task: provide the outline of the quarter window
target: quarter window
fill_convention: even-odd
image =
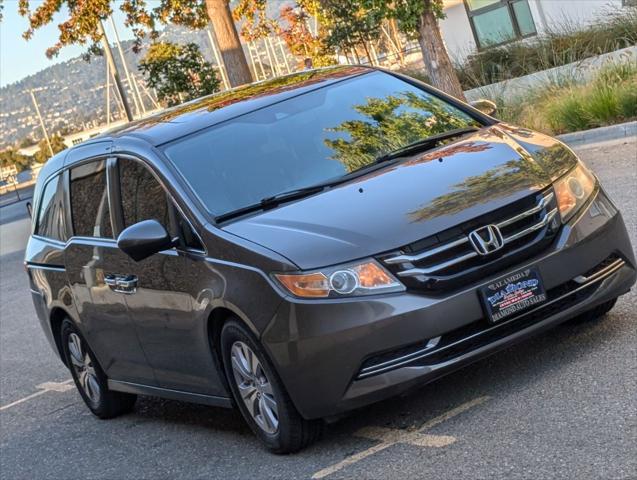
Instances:
[[[465,0],[465,3],[478,48],[485,48],[506,43],[531,36],[537,33],[534,21],[529,7],[528,0]]]
[[[113,233],[110,216],[106,175],[106,161],[95,161],[71,169],[71,177],[70,192],[73,228],[75,235],[89,237],[113,238]]]
[[[66,228],[64,202],[64,194],[62,186],[62,179],[61,175],[57,175],[45,185],[41,198],[40,203],[35,232],[38,235],[57,240],[66,241],[67,237]]]

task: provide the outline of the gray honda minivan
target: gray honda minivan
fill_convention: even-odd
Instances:
[[[131,411],[139,393],[239,409],[254,432],[274,452],[298,451],[319,436],[323,420],[419,386],[564,321],[602,316],[636,282],[635,258],[620,214],[593,174],[564,143],[545,135],[497,121],[489,101],[471,107],[411,78],[382,70],[349,65],[295,74],[206,97],[130,124],[60,153],[48,161],[37,178],[32,229],[25,260],[35,307],[46,336],[69,370],[87,407],[101,419]]]

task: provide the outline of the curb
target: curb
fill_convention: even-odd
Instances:
[[[620,124],[603,127],[560,135],[556,136],[562,141],[572,146],[575,146],[590,143],[617,139],[633,137],[637,137],[637,121],[633,121]]]

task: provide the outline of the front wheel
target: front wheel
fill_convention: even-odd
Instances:
[[[315,441],[320,435],[323,423],[319,420],[309,421],[301,417],[288,395],[263,350],[248,330],[238,320],[231,320],[224,325],[221,334],[221,348],[225,373],[233,395],[242,415],[253,431],[273,453],[294,453]]]
[[[62,324],[61,331],[62,347],[66,362],[70,370],[76,386],[82,398],[93,414],[102,419],[112,418],[132,410],[136,400],[136,395],[113,391],[108,388],[107,379],[89,346],[77,328],[70,320],[66,319]]]

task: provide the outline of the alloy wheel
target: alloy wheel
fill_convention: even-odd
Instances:
[[[240,341],[235,341],[231,349],[231,363],[235,381],[243,401],[252,418],[263,431],[269,434],[274,434],[278,431],[279,425],[278,409],[271,384],[257,356],[249,346]]]
[[[100,399],[101,391],[98,378],[92,361],[80,337],[75,333],[70,333],[68,337],[68,346],[72,367],[77,375],[78,383],[92,404],[98,404]]]

